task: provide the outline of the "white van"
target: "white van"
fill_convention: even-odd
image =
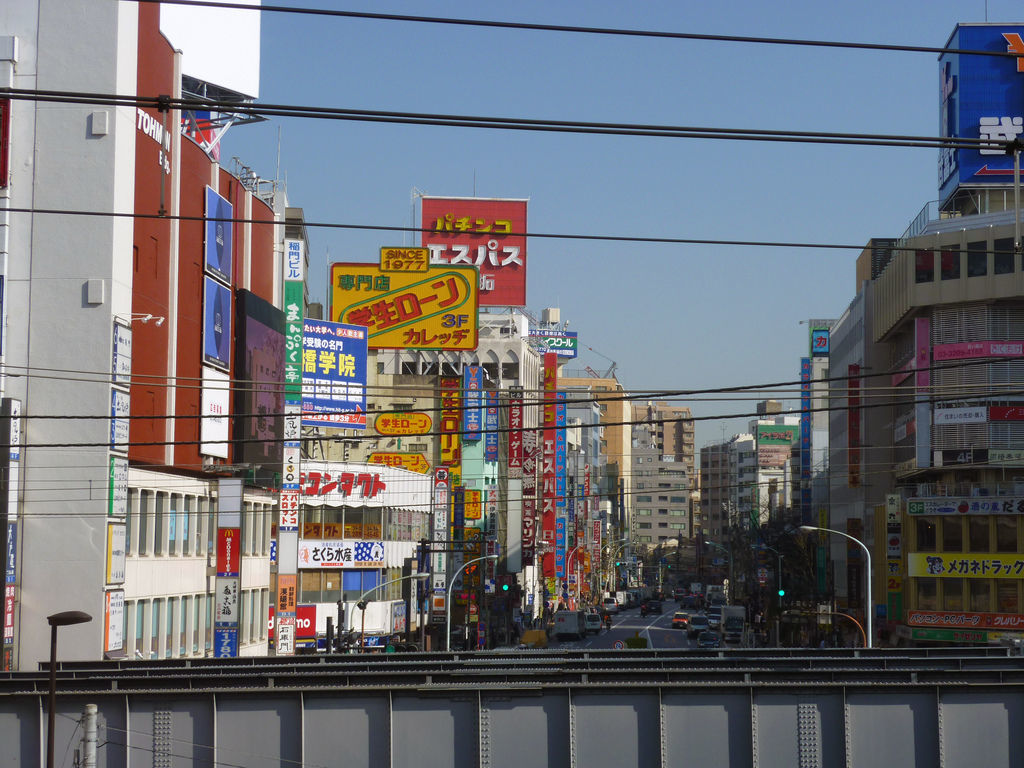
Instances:
[[[584,611],[577,611],[563,610],[555,612],[553,633],[557,640],[561,641],[565,637],[571,636],[576,639],[581,640],[585,638],[587,633],[587,627]]]

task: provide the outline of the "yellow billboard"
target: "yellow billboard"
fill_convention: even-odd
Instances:
[[[432,424],[431,418],[427,413],[419,412],[411,412],[392,411],[380,413],[375,417],[374,428],[380,435],[399,436],[407,436],[424,435],[430,432]]]
[[[1024,557],[1020,554],[942,553],[909,553],[907,557],[908,563],[908,576],[913,577],[967,578],[1009,578],[1020,579],[1024,578]]]
[[[420,453],[390,452],[376,452],[369,455],[368,463],[388,466],[403,469],[422,474],[426,474],[431,469],[425,456]]]
[[[430,266],[426,272],[386,272],[377,265],[362,263],[333,263],[331,267],[331,319],[336,322],[367,326],[368,347],[372,349],[427,349],[461,351],[475,351],[478,341],[478,275],[475,267],[467,265]]]

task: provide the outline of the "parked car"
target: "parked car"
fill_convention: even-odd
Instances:
[[[689,624],[690,614],[684,611],[678,611],[674,613],[672,620],[672,629],[687,629]]]
[[[641,605],[641,616],[645,616],[654,613],[660,614],[663,612],[661,602],[657,600],[649,600]]]
[[[607,597],[602,602],[602,607],[605,612],[613,614],[617,614],[619,610],[617,599],[613,597]]]
[[[588,633],[598,634],[603,626],[603,621],[600,614],[596,612],[588,611],[585,615],[586,628]]]
[[[716,632],[710,631],[703,631],[698,637],[697,643],[699,648],[716,648],[720,647],[720,637]]]
[[[689,637],[697,637],[700,633],[709,629],[710,625],[707,616],[701,614],[691,615],[688,623],[687,632]]]

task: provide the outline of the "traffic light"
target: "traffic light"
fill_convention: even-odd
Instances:
[[[780,598],[785,596],[785,590],[780,588],[778,591],[778,595]]]
[[[509,584],[507,582],[503,582],[501,586],[502,592],[508,592],[510,588]]]

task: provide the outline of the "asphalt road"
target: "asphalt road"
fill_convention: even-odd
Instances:
[[[684,629],[672,629],[671,624],[672,616],[676,609],[675,603],[670,603],[661,614],[652,614],[642,618],[639,608],[625,610],[613,616],[613,625],[611,630],[602,629],[598,635],[591,634],[582,640],[551,641],[549,647],[564,649],[584,649],[588,648],[613,649],[617,641],[621,641],[624,645],[627,638],[637,636],[647,639],[647,647],[653,649],[679,649],[696,648],[696,638],[690,639]]]

